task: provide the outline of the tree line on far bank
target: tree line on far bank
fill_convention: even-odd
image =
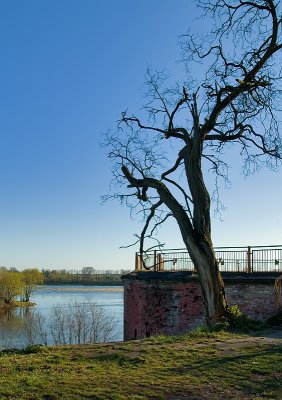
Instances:
[[[86,267],[81,270],[54,270],[44,269],[41,271],[35,268],[19,271],[13,267],[8,269],[5,267],[0,267],[0,303],[8,305],[12,304],[17,299],[28,304],[32,294],[40,284],[74,284],[97,285],[121,285],[121,276],[130,272],[130,270],[96,270],[91,267]]]
[[[96,270],[92,267],[85,267],[80,270],[65,270],[67,269],[55,270],[43,269],[42,271],[44,279],[44,284],[70,284],[101,285],[121,285],[121,276],[125,275],[131,272],[130,270],[120,269],[122,270]]]

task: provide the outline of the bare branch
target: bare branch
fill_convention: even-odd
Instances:
[[[273,169],[282,159],[281,125],[282,83],[281,53],[282,47],[282,16],[280,0],[197,0],[198,5],[202,8],[205,17],[211,16],[214,26],[207,34],[194,35],[189,32],[182,37],[182,58],[187,68],[186,82],[180,82],[171,87],[167,87],[167,77],[163,72],[155,73],[147,72],[146,91],[146,103],[142,109],[142,118],[123,112],[116,133],[108,138],[107,143],[111,149],[109,156],[114,162],[113,172],[116,185],[124,190],[134,189],[128,193],[121,191],[115,196],[130,207],[131,213],[142,217],[143,227],[140,235],[136,235],[144,268],[149,269],[145,262],[149,252],[144,249],[144,242],[151,239],[157,240],[157,247],[162,246],[155,237],[157,229],[172,215],[175,219],[188,252],[197,269],[203,292],[203,296],[209,321],[216,320],[226,312],[226,300],[212,243],[211,230],[211,197],[205,182],[206,162],[214,174],[213,196],[216,200],[216,210],[220,209],[219,191],[221,183],[228,184],[228,165],[225,159],[225,151],[233,143],[238,147],[247,172],[254,172],[264,164]],[[188,74],[188,64],[201,63],[195,79]],[[201,30],[211,25],[201,23]]]

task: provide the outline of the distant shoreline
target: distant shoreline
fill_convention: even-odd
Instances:
[[[121,279],[118,283],[117,281],[111,282],[100,281],[96,282],[80,282],[82,281],[74,282],[48,282],[48,281],[41,284],[38,284],[37,287],[46,286],[92,286],[115,287],[119,287],[123,286],[123,283]]]
[[[79,284],[81,285],[69,284],[50,284],[46,285],[42,285],[38,286],[38,289],[41,289],[53,291],[90,291],[111,292],[123,292],[123,287],[115,285],[116,286],[113,285],[109,287],[100,287],[103,285],[85,285]],[[52,288],[46,288],[46,286],[52,286]]]
[[[39,287],[42,286],[46,285],[51,286],[107,286],[112,287],[119,286],[123,286],[122,279],[118,280],[108,281],[100,280],[94,281],[96,280],[85,282],[80,281],[64,282],[55,282],[49,281],[45,279],[43,284],[38,285]]]

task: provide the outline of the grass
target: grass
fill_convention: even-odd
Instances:
[[[74,400],[84,399],[105,400],[121,400],[125,399],[140,400],[149,399],[153,400],[216,399],[277,399],[276,392],[282,384],[282,346],[266,343],[259,345],[248,337],[224,332],[210,332],[199,330],[189,335],[172,337],[160,336],[145,340],[120,343],[102,344],[78,346],[47,347],[33,346],[23,350],[9,350],[0,353],[0,399],[41,400],[57,400],[61,399]]]

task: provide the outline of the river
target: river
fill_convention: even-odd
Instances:
[[[23,308],[17,308],[7,311],[0,315],[0,349],[15,347],[19,348],[28,345],[30,340],[27,337],[27,326],[29,323],[31,315],[40,315],[45,321],[47,327],[54,311],[54,308],[67,309],[70,303],[81,304],[86,304],[94,301],[98,308],[104,310],[107,315],[111,315],[114,320],[112,331],[109,340],[123,341],[123,286],[95,286],[73,285],[47,285],[40,288],[33,293],[30,300],[36,304],[35,306],[27,309]],[[49,331],[46,341],[48,345],[54,344],[54,339]]]

